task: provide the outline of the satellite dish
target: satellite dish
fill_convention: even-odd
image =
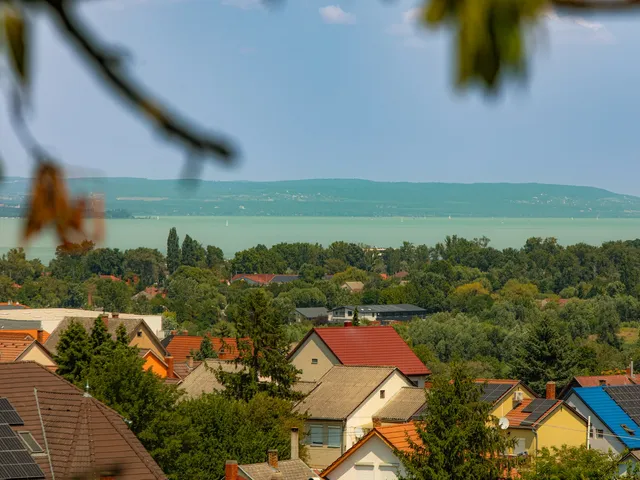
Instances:
[[[501,417],[499,420],[499,427],[503,430],[505,430],[509,428],[510,424],[509,420],[505,417]]]

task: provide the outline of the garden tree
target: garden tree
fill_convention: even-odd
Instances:
[[[231,458],[242,464],[265,462],[267,450],[277,449],[279,461],[289,459],[291,452],[290,444],[291,428],[297,427],[300,432],[304,432],[304,419],[294,412],[291,401],[271,397],[261,392],[249,401],[231,398],[217,393],[213,393],[180,402],[172,409],[158,413],[145,430],[139,434],[139,438],[170,480],[188,479],[193,480],[204,480],[224,478],[225,462]],[[306,457],[305,445],[300,444],[300,458]]]
[[[0,275],[0,302],[12,301],[17,297],[18,289],[14,287],[14,280],[9,277],[4,275]]]
[[[77,384],[83,380],[91,360],[91,349],[89,337],[83,325],[75,321],[71,321],[66,329],[62,331],[56,348],[57,352],[54,358],[57,365],[56,373],[62,376],[71,382]]]
[[[130,342],[129,334],[127,332],[125,325],[121,322],[116,329],[116,344],[119,345],[128,346]]]
[[[565,445],[560,448],[555,447],[551,449],[545,448],[541,449],[534,461],[529,464],[519,468],[523,480],[614,480],[618,479],[633,480],[639,480],[640,476],[632,467],[630,473],[623,476],[619,474],[619,456],[609,453],[604,453],[596,449],[588,449],[584,446],[578,447],[569,447]]]
[[[387,287],[380,290],[377,303],[382,304],[404,304],[409,303],[408,290],[405,285],[392,285]]]
[[[407,286],[407,298],[409,302],[425,309],[430,313],[446,310],[447,304],[447,296],[451,290],[451,286],[445,276],[434,272],[423,270],[409,274],[409,282]]]
[[[206,246],[206,265],[208,268],[212,268],[224,263],[224,255],[223,251],[219,247],[211,245]]]
[[[167,297],[167,304],[170,310],[176,313],[176,319],[179,324],[191,323],[195,325],[198,331],[206,331],[219,320],[222,310],[226,304],[225,297],[220,294],[217,289],[218,280],[211,270],[185,266],[181,266],[170,278]]]
[[[96,305],[103,308],[103,311],[116,312],[128,312],[130,308],[133,292],[131,288],[126,282],[108,279],[99,279],[96,283],[96,293],[94,297]]]
[[[358,308],[357,304],[354,308],[353,316],[352,321],[352,325],[356,327],[360,325],[360,322]]]
[[[189,235],[185,235],[182,245],[180,261],[183,266],[199,267],[204,266],[205,262],[206,252],[200,243],[193,239]]]
[[[8,252],[0,257],[0,276],[7,276],[15,283],[22,285],[25,281],[36,278],[42,274],[44,267],[39,259],[27,260],[25,252],[23,248],[11,248]]]
[[[57,279],[77,282],[81,282],[87,279],[91,274],[86,265],[86,256],[94,249],[95,245],[92,241],[85,241],[79,244],[57,246],[55,258],[50,261],[49,268],[52,276]]]
[[[299,242],[297,243],[282,243],[274,245],[270,250],[273,254],[281,259],[286,264],[288,268],[295,272],[301,273],[301,270],[304,265],[314,265],[318,266],[323,263],[325,256],[324,248],[320,244],[303,243]]]
[[[539,394],[545,391],[546,381],[556,381],[560,389],[570,380],[578,366],[574,358],[573,345],[569,336],[561,333],[557,319],[548,311],[537,320],[529,324],[523,339],[519,347],[519,354],[514,360],[513,375],[521,380]]]
[[[108,332],[107,327],[103,319],[100,316],[95,319],[89,338],[89,345],[91,349],[94,353],[101,349],[104,346],[108,345],[111,341],[111,337]]]
[[[334,258],[329,258],[325,260],[323,267],[328,275],[333,275],[344,271],[350,266],[342,260]]]
[[[449,297],[450,304],[453,309],[457,309],[464,312],[479,313],[490,308],[493,303],[489,290],[479,281],[466,284],[456,287]]]
[[[623,346],[620,338],[617,334],[620,326],[620,320],[616,306],[615,301],[605,297],[600,297],[595,300],[595,332],[598,336],[598,342],[605,343],[619,349]]]
[[[284,273],[287,269],[287,265],[277,250],[269,249],[265,245],[259,244],[257,246],[236,253],[231,261],[231,269],[232,273]]]
[[[287,298],[291,300],[295,307],[299,308],[304,307],[321,307],[326,305],[327,299],[324,293],[318,287],[312,287],[310,288],[294,288],[286,292],[281,293],[277,298]]]
[[[125,258],[124,269],[125,272],[131,272],[137,275],[139,279],[140,288],[142,288],[156,284],[162,284],[165,277],[165,259],[161,252],[156,249],[141,247],[134,249],[126,250],[124,254]]]
[[[339,273],[334,274],[332,281],[337,284],[341,285],[348,281],[359,281],[364,283],[368,281],[371,275],[370,273],[360,269],[352,267],[348,267],[347,269]]]
[[[163,380],[152,372],[143,368],[144,360],[139,356],[137,348],[130,347],[117,343],[115,348],[101,351],[99,355],[93,355],[84,380],[89,384],[91,394],[98,399],[117,411],[127,420],[132,431],[137,434],[146,429],[162,412],[172,409],[179,395],[174,386],[165,384]]]
[[[363,248],[357,244],[344,242],[345,241],[337,241],[330,244],[326,251],[327,260],[331,259],[340,261],[351,267],[354,267],[358,269],[362,269],[366,268],[365,255]]]
[[[167,267],[169,274],[173,274],[179,267],[181,263],[180,257],[181,255],[180,247],[179,243],[179,239],[176,228],[172,227],[170,230],[167,241],[167,254],[166,259],[167,263]]]
[[[302,279],[307,282],[311,282],[322,279],[325,275],[325,271],[323,267],[306,263],[300,267],[299,272],[298,272]]]
[[[298,399],[298,394],[291,389],[296,380],[299,372],[288,361],[289,344],[283,334],[284,314],[274,303],[272,296],[263,289],[249,289],[233,304],[228,306],[228,316],[235,325],[237,330],[238,357],[235,362],[244,368],[239,372],[233,373],[220,370],[216,372],[216,377],[225,387],[224,394],[232,398],[251,399],[262,390],[272,396],[289,399]],[[270,378],[269,382],[261,382],[259,377]]]
[[[491,416],[492,404],[480,401],[480,388],[475,384],[472,376],[460,365],[454,365],[450,370],[450,375],[437,375],[433,380],[432,386],[427,392],[427,400],[425,410],[416,425],[418,440],[408,438],[409,450],[397,452],[406,471],[404,478],[414,480],[429,480],[438,479],[457,480],[478,479],[497,480],[504,477],[505,468],[503,454],[514,444],[502,433],[497,424],[497,419]]]
[[[89,252],[86,257],[86,267],[90,273],[98,275],[112,275],[120,278],[124,273],[124,255],[119,249],[103,248],[98,248]]]
[[[35,280],[28,280],[17,293],[16,297],[19,302],[33,308],[54,308],[78,306],[74,304],[79,299],[69,296],[69,288],[71,284],[67,281],[47,276],[43,276]]]
[[[195,360],[202,361],[207,359],[211,359],[218,358],[218,354],[214,349],[209,336],[208,335],[204,335],[199,348],[196,352],[192,352]]]

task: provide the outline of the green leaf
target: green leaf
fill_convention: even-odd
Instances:
[[[13,6],[5,6],[2,15],[2,21],[5,33],[9,59],[12,66],[23,86],[29,85],[29,71],[28,67],[29,57],[27,35],[28,37],[28,25],[26,20],[21,11]]]

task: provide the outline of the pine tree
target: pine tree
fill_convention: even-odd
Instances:
[[[432,388],[427,391],[427,400],[425,409],[420,420],[416,422],[417,440],[409,440],[410,447],[408,451],[397,452],[407,472],[404,478],[412,480],[459,480],[474,479],[497,480],[503,477],[505,466],[501,459],[503,452],[508,451],[512,444],[497,426],[497,419],[491,416],[492,404],[480,401],[481,390],[462,365],[452,365],[451,377],[441,375],[435,377]]]
[[[181,252],[180,248],[179,239],[176,228],[171,228],[168,236],[167,245],[167,267],[171,275],[179,268],[181,259],[180,261]]]
[[[130,342],[129,336],[125,327],[124,323],[120,323],[117,328],[116,331],[116,344],[119,345],[128,346]]]
[[[197,266],[196,251],[196,243],[189,235],[185,235],[182,245],[180,261],[181,265],[193,266]]]
[[[201,361],[208,359],[216,358],[218,357],[217,353],[214,349],[210,337],[207,335],[205,335],[202,340],[200,345],[200,349],[194,353],[194,359]]]
[[[55,360],[58,366],[57,373],[73,383],[79,383],[83,378],[89,366],[91,359],[91,349],[89,337],[83,325],[72,320],[69,325],[61,334],[57,346],[57,352],[55,356]]]
[[[357,327],[358,326],[360,325],[360,321],[359,317],[358,306],[355,306],[354,311],[352,322],[352,325]]]
[[[101,317],[97,317],[94,322],[91,332],[90,337],[90,346],[93,351],[97,351],[99,349],[104,345],[108,345],[111,340],[106,325]]]

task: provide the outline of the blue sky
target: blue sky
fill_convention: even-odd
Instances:
[[[488,101],[476,91],[462,96],[451,89],[452,54],[447,34],[414,29],[414,2],[289,0],[276,9],[266,9],[254,0],[105,0],[88,4],[82,12],[103,37],[130,49],[130,69],[164,100],[201,123],[236,139],[242,150],[242,162],[233,170],[209,164],[203,174],[209,180],[266,180],[338,177],[401,181],[484,182],[541,182],[599,186],[621,193],[640,194],[640,137],[638,133],[640,62],[635,61],[640,40],[640,18],[581,18],[551,15],[536,33],[530,80],[525,87],[511,85],[497,101]],[[36,29],[35,76],[32,123],[39,140],[67,164],[71,174],[173,178],[180,174],[184,154],[161,140],[103,90],[46,21],[38,20]],[[6,114],[0,114],[1,149],[9,175],[28,175],[31,163],[13,137]]]

